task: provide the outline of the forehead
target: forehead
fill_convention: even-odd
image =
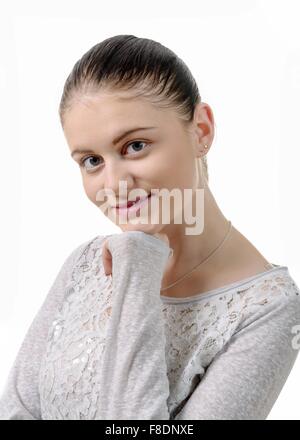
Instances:
[[[74,97],[69,108],[64,115],[64,131],[69,144],[74,145],[81,142],[84,144],[87,142],[92,143],[99,139],[99,135],[103,135],[102,139],[108,142],[121,130],[133,126],[151,126],[164,127],[171,123],[174,124],[174,113],[169,109],[162,109],[144,99],[131,97],[128,92],[102,92],[86,95],[79,95]]]

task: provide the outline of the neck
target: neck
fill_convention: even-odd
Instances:
[[[169,258],[167,265],[166,265],[161,285],[166,286],[174,282],[202,261],[222,242],[228,231],[229,222],[222,213],[217,204],[208,186],[204,186],[204,225],[202,233],[194,235],[185,235],[185,227],[191,227],[191,225],[181,224],[174,224],[168,225],[163,231],[168,235],[170,246],[173,250],[173,256]],[[190,277],[199,276],[202,270],[206,271],[213,266],[220,264],[220,258],[224,258],[224,251],[226,251],[226,243],[205,263],[205,261]],[[226,240],[229,241],[230,237]]]

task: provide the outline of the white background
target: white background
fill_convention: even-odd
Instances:
[[[184,2],[153,0],[149,2],[131,1],[122,2],[78,1],[2,1],[0,13],[1,167],[1,218],[0,373],[0,389],[3,385],[26,332],[45,297],[64,260],[76,246],[93,237],[118,231],[87,198],[83,190],[79,168],[71,158],[58,118],[58,106],[65,79],[75,63],[90,47],[106,38],[118,34],[130,34],[156,40],[167,46],[185,61],[197,81],[202,99],[212,107],[216,124],[216,135],[208,156],[210,187],[223,213],[257,248],[272,263],[286,265],[295,281],[300,285],[299,235],[298,228],[300,222],[299,199],[300,176],[299,172],[300,32],[300,3],[296,1],[199,0]],[[300,419],[299,389],[300,385],[300,356],[268,418],[269,419]]]

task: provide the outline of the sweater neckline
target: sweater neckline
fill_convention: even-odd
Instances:
[[[202,300],[206,300],[208,298],[228,291],[237,288],[244,287],[249,284],[255,280],[263,278],[275,273],[283,271],[288,271],[288,267],[279,265],[272,264],[272,268],[249,277],[237,281],[233,283],[227,284],[221,287],[204,292],[187,297],[171,297],[160,295],[162,302],[171,304],[191,302]]]

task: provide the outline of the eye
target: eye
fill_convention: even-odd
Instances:
[[[94,163],[90,168],[87,166],[85,164],[87,160],[92,159],[94,162],[94,160],[98,160],[100,159],[95,156],[90,156],[83,158],[80,160],[80,164],[81,166],[85,166],[86,169],[88,169],[94,168],[93,165],[97,165],[96,166],[98,165]]]
[[[125,147],[125,149],[126,149],[132,145],[145,144],[147,146],[149,145],[145,142],[141,141],[135,141],[133,142],[132,142]],[[138,153],[143,150],[137,150],[139,151],[134,151],[134,153]]]
[[[85,168],[87,170],[93,169],[99,165],[99,163],[95,163],[95,161],[99,161],[99,157],[95,156],[90,155],[90,156],[83,157],[80,161],[80,166]],[[125,145],[125,149],[133,145],[143,144],[146,146],[142,149],[139,149],[138,147],[138,151],[135,150],[132,154],[136,155],[137,154],[141,152],[147,147],[150,145],[145,142],[140,140],[129,143],[126,147]],[[92,160],[92,162],[90,162],[90,167],[87,165],[89,160]]]

